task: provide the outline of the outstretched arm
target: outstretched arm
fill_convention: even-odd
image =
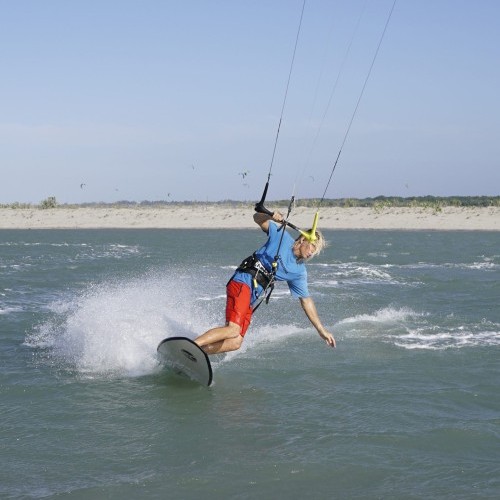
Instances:
[[[335,339],[331,333],[326,330],[322,324],[312,297],[306,297],[304,298],[300,298],[301,305],[306,315],[312,324],[316,329],[318,333],[325,341],[328,345],[332,347],[336,347],[336,343]]]

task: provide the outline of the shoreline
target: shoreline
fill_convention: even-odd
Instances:
[[[72,208],[60,207],[46,209],[38,208],[0,208],[0,229],[109,229],[113,228],[160,229],[237,229],[254,228],[253,215],[253,207],[226,207],[218,205],[200,205],[194,204],[187,206],[155,207],[76,207]],[[427,208],[392,207],[380,209],[365,207],[325,207],[320,210],[319,229],[407,230],[453,230],[476,231],[500,231],[500,207],[444,207],[438,210]],[[308,229],[311,225],[316,210],[309,207],[298,207],[292,211],[290,221],[300,228]]]

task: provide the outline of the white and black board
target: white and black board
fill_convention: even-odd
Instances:
[[[184,337],[169,337],[160,342],[157,349],[159,355],[162,362],[179,375],[187,377],[205,386],[209,386],[212,382],[212,369],[208,355],[191,339]]]

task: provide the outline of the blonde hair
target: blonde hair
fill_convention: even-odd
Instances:
[[[328,246],[328,242],[327,241],[324,237],[321,231],[317,230],[315,232],[316,239],[315,240],[310,242],[315,246],[316,249],[313,255],[313,256],[317,256]],[[304,240],[309,241],[304,235],[300,235],[295,241],[300,241]],[[311,234],[312,229],[308,229],[307,233]]]

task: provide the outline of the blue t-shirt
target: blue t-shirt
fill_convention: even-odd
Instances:
[[[286,230],[279,251],[278,266],[276,276],[276,281],[287,281],[292,297],[304,298],[309,296],[307,281],[307,272],[305,264],[298,261],[293,252],[294,239]],[[255,252],[256,256],[266,268],[270,271],[280,243],[283,229],[278,232],[278,226],[273,222],[269,222],[268,239],[264,245]],[[257,299],[262,291],[262,287],[259,284],[258,289],[254,289],[251,275],[247,273],[237,271],[232,278],[233,280],[247,284],[252,291],[252,303]]]

